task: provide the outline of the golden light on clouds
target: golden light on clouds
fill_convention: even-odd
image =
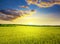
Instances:
[[[22,5],[24,6],[18,6],[21,8],[28,8],[30,7],[26,6]]]
[[[29,4],[27,5],[33,4],[37,5],[39,7],[44,7],[42,8],[50,7],[56,4],[59,5],[60,5],[60,0],[47,0],[47,2],[42,0],[27,0],[25,1]],[[38,4],[38,2],[39,2],[39,3]]]

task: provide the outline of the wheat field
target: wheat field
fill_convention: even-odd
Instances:
[[[8,26],[4,27],[3,26],[1,27],[0,28],[0,44],[60,44],[60,27],[45,27],[31,26],[19,26],[11,27],[13,26],[9,27]]]

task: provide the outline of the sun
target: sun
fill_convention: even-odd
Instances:
[[[29,22],[28,25],[33,25],[33,22]]]

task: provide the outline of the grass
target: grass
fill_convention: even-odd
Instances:
[[[8,26],[10,27],[7,26],[3,27],[2,25],[0,28],[0,44],[60,44],[60,27],[56,27],[55,25],[55,27],[51,26],[52,27],[45,26],[47,27],[41,26],[43,27],[39,26],[23,26],[19,25],[21,26]]]

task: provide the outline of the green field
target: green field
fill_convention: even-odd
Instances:
[[[22,26],[8,27],[7,26],[5,27],[1,26],[0,29],[0,44],[60,44],[60,27],[46,27],[32,26]]]

